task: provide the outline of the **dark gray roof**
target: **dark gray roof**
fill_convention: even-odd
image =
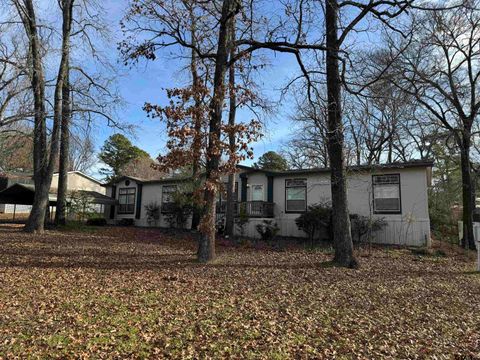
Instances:
[[[35,192],[35,188],[34,185],[26,184],[15,183],[0,192],[0,203],[5,204],[10,204],[31,205],[33,204]],[[56,194],[49,194],[49,201],[50,205],[56,204],[57,198]]]
[[[414,168],[422,167],[426,168],[428,167],[432,167],[434,163],[433,160],[414,160],[407,162],[397,162],[386,164],[358,165],[360,166],[349,166],[346,168],[347,172],[370,171],[375,171],[399,169]],[[298,169],[294,169],[282,171],[257,169],[252,167],[244,166],[243,165],[239,167],[247,172],[263,172],[268,174],[272,176],[286,176],[290,175],[303,174],[328,173],[332,170],[329,168],[320,168]]]
[[[151,179],[153,180],[138,178],[139,177],[127,176],[123,176],[119,178],[106,184],[107,185],[113,185],[125,180],[129,179],[142,184],[154,184],[156,183],[163,184],[179,182],[187,181],[193,179],[190,177],[174,177],[159,179]]]
[[[75,190],[78,192],[85,195],[90,197],[92,199],[92,203],[97,204],[111,205],[115,205],[117,202],[116,200],[110,197],[95,191],[81,190]]]

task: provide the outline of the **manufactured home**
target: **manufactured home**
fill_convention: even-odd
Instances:
[[[419,246],[426,245],[430,239],[430,225],[428,207],[428,189],[431,179],[431,169],[434,164],[430,161],[411,161],[411,162],[366,166],[356,166],[347,168],[348,204],[350,213],[370,217],[374,219],[382,218],[387,225],[374,234],[374,241],[380,243]],[[306,237],[305,233],[297,228],[295,221],[310,205],[331,201],[330,172],[328,168],[276,171],[263,170],[245,166],[238,166],[235,189],[237,215],[241,203],[249,218],[244,235],[253,238],[258,237],[255,226],[266,220],[274,220],[280,229],[279,235],[287,237]],[[188,179],[179,179],[145,180],[133,177],[124,177],[107,186],[107,195],[115,199],[117,205],[107,207],[106,214],[108,221],[114,225],[127,218],[137,226],[150,226],[167,227],[169,204],[175,191],[181,190],[183,185]],[[219,193],[217,207],[217,218],[224,216],[226,206],[223,195]],[[152,219],[146,210],[153,205],[158,206],[158,216]],[[188,229],[191,225],[190,219],[186,225]]]

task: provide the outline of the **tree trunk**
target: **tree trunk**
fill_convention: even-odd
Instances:
[[[217,189],[219,180],[219,168],[221,156],[221,151],[218,144],[221,134],[222,113],[225,96],[225,76],[227,68],[228,54],[228,38],[229,28],[228,23],[239,10],[239,6],[236,0],[223,0],[222,12],[219,31],[217,52],[215,58],[214,88],[213,97],[210,106],[210,112],[209,135],[207,152],[206,173],[206,180],[204,200],[205,206],[200,227],[201,233],[197,255],[200,262],[207,262],[215,259],[215,230],[216,210],[215,206]]]
[[[339,74],[339,61],[338,56],[339,52],[338,35],[338,7],[337,0],[326,0],[326,43],[327,47],[326,56],[327,93],[328,101],[328,146],[331,170],[331,185],[333,220],[333,238],[335,251],[334,262],[340,266],[356,268],[358,264],[353,254],[353,244],[351,236],[351,227],[348,209],[346,179],[346,173],[344,163],[344,139],[342,119],[341,98],[341,80]]]
[[[62,91],[62,110],[60,150],[59,169],[57,199],[57,203],[55,215],[55,225],[65,225],[66,221],[67,192],[68,186],[69,155],[70,147],[70,119],[71,115],[70,100],[69,75],[67,71]],[[67,69],[68,67],[68,59],[67,61]]]
[[[200,171],[201,151],[203,137],[202,130],[202,119],[200,110],[193,113],[195,136],[193,143],[192,177],[196,182]],[[202,105],[202,100],[200,94],[201,81],[197,69],[197,56],[195,50],[192,48],[191,57],[191,64],[190,68],[192,77],[192,84],[194,91],[194,96],[195,106],[198,110]],[[198,205],[193,208],[191,229],[196,230],[200,222],[201,215]],[[190,10],[191,22],[191,30],[192,46],[196,47],[196,26],[195,17],[193,13],[193,6]]]
[[[226,221],[225,234],[231,237],[234,235],[234,213],[235,203],[238,199],[234,199],[235,191],[235,173],[233,173],[228,175],[227,192]],[[228,123],[232,128],[235,124],[236,120],[236,108],[237,104],[236,101],[235,78],[235,66],[232,64],[229,69],[229,119]],[[229,135],[229,146],[231,154],[235,153],[236,140],[233,131]],[[235,19],[233,18],[230,23],[230,38],[232,45],[235,40]],[[230,50],[230,58],[235,57],[235,46],[231,45]]]
[[[46,134],[46,120],[44,115],[37,130],[38,134],[34,132],[34,171],[35,193],[32,209],[24,230],[28,232],[43,232],[46,212],[45,210],[49,202],[49,192],[53,174],[58,157],[59,148],[60,128],[62,109],[62,96],[63,86],[68,67],[68,60],[70,45],[70,38],[73,4],[73,0],[62,0],[62,48],[61,59],[58,72],[54,95],[54,116],[50,142],[50,151],[47,153]],[[27,13],[24,17],[29,25],[27,33],[29,38],[30,43],[33,67],[42,69],[41,60],[39,50],[39,40],[35,20],[35,11],[31,0],[25,0],[25,9]],[[32,77],[32,82],[33,88],[38,87],[38,92],[43,92],[43,98],[39,98],[38,101],[44,101],[44,89],[45,85],[44,81],[34,81]],[[37,157],[41,157],[41,167],[39,169],[40,161],[35,161]],[[34,89],[34,98],[38,96]]]
[[[48,189],[44,189],[43,179],[45,174],[47,159],[47,138],[46,121],[45,98],[45,85],[43,67],[40,51],[40,41],[37,28],[35,11],[31,0],[24,0],[24,9],[18,4],[16,4],[18,12],[22,20],[29,43],[29,49],[31,60],[31,82],[34,100],[34,123],[33,146],[34,183],[36,188],[33,206],[25,226],[24,230],[28,232],[42,232],[44,228],[45,216],[46,208],[48,204]]]
[[[473,221],[474,199],[472,199],[472,191],[473,193],[470,160],[470,135],[468,134],[463,136],[461,148],[461,164],[462,186],[463,216],[463,233],[462,246],[468,249],[475,249],[475,243],[473,231]]]

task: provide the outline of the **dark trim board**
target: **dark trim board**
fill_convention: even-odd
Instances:
[[[241,196],[241,202],[246,202],[247,200],[247,178],[246,176],[242,176],[243,174],[240,175],[241,183],[241,193],[240,198]]]
[[[137,184],[137,188],[136,205],[135,218],[138,219],[140,219],[141,215],[141,211],[142,195],[143,185],[141,184]]]
[[[110,208],[110,219],[114,219],[115,217],[115,205],[112,205]],[[112,187],[112,192],[111,197],[114,199],[116,199],[116,187],[114,184]]]
[[[273,194],[274,188],[274,179],[272,176],[268,176],[267,179],[267,202],[273,203],[274,193]]]

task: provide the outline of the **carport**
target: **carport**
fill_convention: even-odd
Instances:
[[[16,205],[33,205],[35,193],[35,185],[16,183],[0,192],[0,204],[14,204],[13,220],[15,220]],[[116,205],[116,200],[98,192],[85,190],[76,190],[75,192],[86,196],[92,204],[96,204],[101,205],[101,212],[103,211],[105,205]],[[57,198],[56,194],[49,193],[49,206],[54,208],[57,204]]]

